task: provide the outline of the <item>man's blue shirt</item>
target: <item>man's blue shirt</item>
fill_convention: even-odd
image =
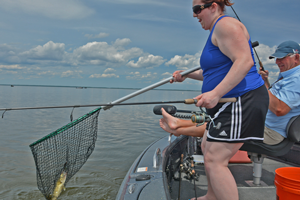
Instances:
[[[294,116],[300,115],[300,65],[296,67],[284,72],[280,73],[278,79],[279,81],[275,82],[270,89],[270,92],[280,100],[287,104],[291,108],[290,112],[283,116],[276,116],[272,111],[268,110],[265,124],[269,128],[279,133],[284,137],[287,137],[286,131],[286,126],[290,119]]]

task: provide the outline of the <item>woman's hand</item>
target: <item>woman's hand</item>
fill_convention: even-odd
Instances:
[[[218,103],[221,98],[220,96],[213,91],[209,91],[211,92],[207,92],[200,95],[194,98],[195,99],[199,100],[198,101],[196,105],[196,106],[201,107],[210,108],[208,109],[215,107]]]
[[[169,83],[178,82],[183,82],[186,78],[186,76],[182,76],[180,73],[184,71],[182,70],[177,70],[179,71],[175,71],[173,74],[173,79],[169,81],[171,82]]]

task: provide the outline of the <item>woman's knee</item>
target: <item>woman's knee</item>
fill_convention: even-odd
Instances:
[[[201,145],[201,149],[204,156],[205,152],[205,148],[206,144],[205,145],[206,141],[202,139]]]
[[[206,146],[204,157],[204,163],[207,163],[207,167],[223,166],[227,167],[230,159],[239,149],[242,145],[242,143],[219,143],[211,142],[213,143],[208,142],[208,145],[206,142],[205,146]]]
[[[204,163],[206,171],[209,173],[216,168],[218,164],[217,163],[213,156],[213,154],[206,152],[205,151],[204,158]]]

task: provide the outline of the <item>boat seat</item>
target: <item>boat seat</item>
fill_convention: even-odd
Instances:
[[[300,115],[292,117],[286,127],[287,138],[286,138],[278,144],[274,145],[269,145],[262,142],[257,142],[253,141],[245,142],[243,146],[239,149],[248,152],[248,155],[253,162],[253,184],[256,185],[261,185],[260,181],[262,173],[262,165],[263,161],[266,156],[280,156],[284,155],[289,152],[289,151],[295,142],[299,142],[300,140]]]

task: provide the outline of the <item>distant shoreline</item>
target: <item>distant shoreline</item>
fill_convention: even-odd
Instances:
[[[102,87],[84,86],[69,86],[51,85],[34,85],[16,84],[0,84],[0,86],[5,86],[14,87],[18,86],[19,87],[54,87],[67,88],[84,89],[89,89],[87,88],[96,89],[117,89],[134,90],[138,90],[143,88],[128,88],[110,87]],[[155,89],[155,88],[151,90],[155,90],[172,91],[195,91],[199,92],[199,90],[195,90],[177,89]]]

